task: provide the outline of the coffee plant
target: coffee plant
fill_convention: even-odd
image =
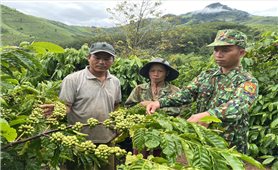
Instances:
[[[249,69],[258,80],[259,82],[259,96],[250,111],[250,119],[249,148],[249,154],[261,161],[265,165],[269,165],[274,169],[278,169],[278,102],[278,61],[278,34],[275,32],[265,32],[260,40],[252,44],[247,56],[244,61],[245,67]]]

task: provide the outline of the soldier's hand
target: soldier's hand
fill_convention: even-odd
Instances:
[[[200,119],[206,116],[210,116],[211,115],[207,112],[203,112],[201,113],[195,114],[191,116],[191,117],[187,119],[188,122],[192,122],[197,123],[205,127],[208,127],[209,124],[205,123],[200,121]]]
[[[159,101],[156,101],[149,103],[146,108],[147,114],[153,114],[156,110],[156,109],[160,108],[160,104]]]
[[[38,106],[43,109],[43,112],[45,116],[48,116],[52,114],[54,110],[54,106],[56,105],[53,104],[45,104]]]

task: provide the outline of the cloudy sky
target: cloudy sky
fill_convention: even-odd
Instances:
[[[44,18],[57,21],[62,22],[69,25],[90,26],[106,27],[113,26],[114,22],[108,18],[112,16],[105,10],[109,8],[113,9],[118,2],[119,4],[119,0],[74,0],[40,0],[42,1],[34,0],[1,0],[0,4],[2,4],[17,10],[26,14]],[[235,9],[242,10],[254,15],[267,16],[278,16],[278,4],[276,0],[208,0],[161,0],[162,4],[160,8],[163,14],[173,14],[177,15],[182,14],[189,12],[201,10],[206,6],[212,3],[219,2],[224,5],[228,6]]]

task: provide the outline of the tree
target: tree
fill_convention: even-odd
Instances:
[[[152,32],[153,26],[156,20],[150,19],[151,18],[157,18],[162,14],[159,10],[159,6],[161,5],[161,1],[155,1],[144,0],[140,1],[127,1],[121,2],[113,9],[108,8],[107,10],[112,16],[111,18],[116,21],[116,25],[122,28],[123,33],[125,36],[125,45],[128,53],[133,50],[139,49],[142,44],[144,44],[144,42],[145,38],[149,36]]]

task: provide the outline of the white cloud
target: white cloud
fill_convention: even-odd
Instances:
[[[278,16],[278,8],[277,7],[274,7],[270,8],[261,10],[257,10],[252,12],[254,15],[265,16]]]
[[[26,14],[44,18],[51,20],[62,22],[69,25],[92,26],[111,26],[111,23],[108,23],[107,19],[111,16],[109,14],[106,10],[109,1],[104,2],[102,1],[82,1],[76,2],[54,1],[39,1],[33,2],[29,1],[5,1],[0,3],[2,4],[15,9]]]
[[[211,9],[213,8],[206,8],[208,7],[205,8],[201,10],[194,11],[193,13],[199,13],[203,14],[216,13],[225,11],[229,11],[229,10],[221,8],[223,7],[215,8]]]

